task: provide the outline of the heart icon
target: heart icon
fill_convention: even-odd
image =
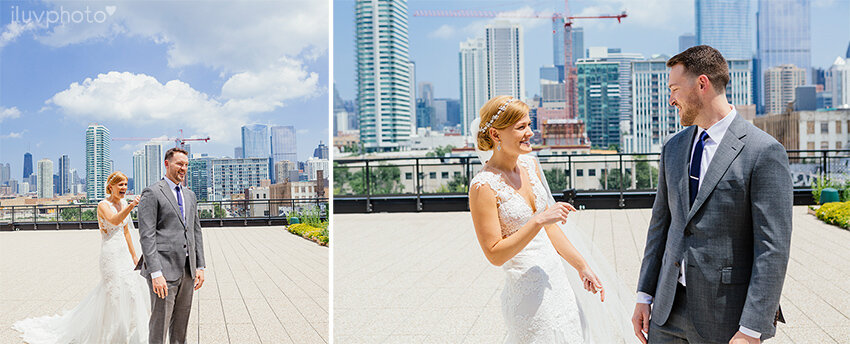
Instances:
[[[106,6],[105,9],[106,11],[110,16],[113,15],[116,10],[116,6]]]

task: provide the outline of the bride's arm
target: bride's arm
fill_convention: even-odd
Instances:
[[[113,225],[117,225],[121,224],[124,220],[130,213],[134,207],[138,204],[138,196],[134,200],[129,203],[127,207],[116,213],[113,208],[104,202],[99,203],[97,209],[98,215],[109,223]]]
[[[545,211],[533,217],[517,231],[506,238],[502,238],[501,230],[498,215],[496,196],[493,190],[489,186],[483,185],[470,188],[469,196],[471,213],[474,226],[479,243],[486,257],[493,265],[500,266],[512,258],[526,246],[545,224],[565,220],[569,211],[563,203],[558,203]]]
[[[130,253],[133,259],[134,264],[138,264],[138,258],[136,254],[132,240],[132,237],[129,229],[129,225],[125,225],[124,228],[124,234],[128,247]]]

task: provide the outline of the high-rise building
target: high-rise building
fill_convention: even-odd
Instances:
[[[88,201],[99,200],[105,198],[105,184],[109,175],[112,171],[111,148],[111,138],[109,130],[104,125],[94,124],[90,124],[86,131],[86,192]]]
[[[419,98],[417,99],[416,118],[416,123],[418,128],[430,128],[432,125],[432,119],[434,114],[434,110],[433,105],[428,105],[428,103],[425,99]]]
[[[753,90],[752,59],[726,59],[730,77],[726,89],[727,99],[729,103],[738,107],[745,105],[749,105],[754,104]]]
[[[750,29],[751,25],[750,14],[750,0],[695,0],[695,17],[697,45],[708,45],[716,49],[727,59],[751,59],[753,55]]]
[[[133,190],[135,195],[141,195],[142,191],[148,186],[147,169],[147,163],[145,155],[145,150],[140,150],[133,153],[133,172],[134,186]]]
[[[6,184],[7,182],[11,180],[11,173],[10,164],[8,163],[0,163],[0,184]]]
[[[243,158],[243,150],[241,146],[234,148],[234,158],[240,159]]]
[[[565,83],[541,78],[540,83],[540,89],[542,105],[543,109],[565,109],[566,100]],[[564,117],[566,117],[565,112],[564,113]]]
[[[297,161],[296,131],[294,126],[271,126],[271,149],[273,162],[284,160]]]
[[[599,60],[589,58],[580,60],[576,63],[577,73],[577,115],[586,125],[587,135],[590,140],[591,145],[603,148],[620,144],[620,97],[621,93],[619,79],[619,62]]]
[[[689,48],[697,45],[697,38],[695,34],[691,33],[686,33],[681,35],[680,35],[678,39],[679,45],[678,44],[679,49],[679,53]]]
[[[241,194],[246,189],[252,186],[260,186],[261,181],[270,179],[269,170],[269,166],[270,158],[252,158],[234,159],[222,158],[222,159],[211,159],[212,167],[212,194],[208,195],[209,200],[221,200],[228,199],[234,194]]]
[[[486,52],[485,57],[487,68],[487,100],[496,96],[508,95],[518,99],[523,99],[525,95],[524,60],[523,43],[523,30],[519,24],[513,24],[507,21],[499,20],[492,24],[488,24],[485,28],[485,46]]]
[[[212,169],[212,162],[213,158],[205,156],[195,157],[189,160],[189,167],[187,175],[188,182],[188,186],[196,195],[199,200],[208,200],[211,193],[213,192],[211,183]]]
[[[33,170],[32,155],[28,152],[24,154],[23,169],[23,174],[22,178],[26,179],[30,177],[31,174],[32,176]]]
[[[38,178],[37,193],[37,198],[54,198],[53,162],[49,159],[43,159],[38,161],[38,169],[37,174]]]
[[[480,38],[472,38],[468,40],[460,43],[459,62],[460,69],[461,119],[461,131],[462,135],[469,135],[469,131],[468,127],[472,120],[478,117],[480,109],[488,99],[487,95],[485,54],[486,50],[484,40]]]
[[[831,94],[831,105],[835,108],[850,108],[850,65],[847,60],[840,57],[837,57],[833,64],[829,69],[826,77],[828,90]]]
[[[565,61],[564,40],[564,25],[565,23],[563,18],[557,18],[552,21],[553,42],[553,65],[560,68],[561,74],[562,80]],[[575,63],[578,59],[585,58],[584,39],[584,31],[582,27],[571,27],[572,63]]]
[[[625,151],[629,153],[641,153],[660,152],[665,138],[669,135],[682,129],[677,116],[677,109],[669,103],[670,92],[668,86],[669,70],[664,59],[655,59],[648,61],[638,61],[632,62],[632,116],[630,138],[624,141]]]
[[[349,123],[349,113],[345,108],[344,103],[334,82],[333,91],[334,89],[333,108],[333,112],[334,116],[333,121],[333,136],[337,136],[340,132],[344,132],[350,130]]]
[[[328,160],[329,158],[329,151],[328,146],[320,141],[319,145],[314,150],[313,157],[317,157],[316,158]]]
[[[267,125],[257,124],[247,125],[241,127],[243,155],[244,158],[266,158],[270,157],[269,131]]]
[[[412,73],[408,49],[407,0],[357,0],[355,6],[356,28],[357,73],[360,139],[362,145],[368,151],[385,151],[403,149],[409,146],[413,124],[412,120],[411,79],[415,78]]]
[[[164,163],[164,159],[162,155],[162,148],[160,144],[155,142],[150,142],[144,145],[146,178],[145,187],[152,185],[160,180],[164,175],[163,171]]]
[[[795,88],[805,84],[805,69],[800,68],[793,65],[782,65],[767,69],[764,76],[765,105],[764,109],[765,113],[783,113],[790,102],[794,101]]]
[[[452,99],[438,98],[433,101],[433,113],[431,127],[433,131],[442,131],[446,127],[453,127],[460,124],[460,104],[458,100]]]
[[[68,155],[63,155],[59,158],[58,181],[58,195],[63,195],[71,193],[71,186],[70,165],[70,161]]]
[[[804,73],[803,83],[806,83],[805,76],[811,68],[811,47],[810,0],[758,0],[758,10],[756,14],[757,30],[757,75],[756,92],[758,96],[758,105],[765,106],[760,113],[768,113],[772,112],[766,108],[767,92],[764,79],[766,71],[773,67],[790,64],[803,69]]]
[[[305,162],[306,172],[309,180],[317,180],[317,171],[324,171],[322,175],[327,176],[329,171],[329,164],[328,160],[324,159],[311,158]]]
[[[72,168],[69,171],[71,183],[71,194],[75,194],[74,195],[82,193],[85,190],[81,191],[80,190],[81,186],[82,187],[78,174],[77,170]]]
[[[297,181],[299,176],[298,163],[291,161],[284,160],[282,161],[275,162],[274,167],[275,179],[276,183],[283,183],[287,181]]]

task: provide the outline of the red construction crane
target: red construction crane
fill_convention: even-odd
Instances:
[[[413,12],[413,17],[470,17],[493,18],[497,17],[508,18],[517,18],[550,19],[555,23],[559,20],[564,19],[564,48],[565,90],[565,99],[569,102],[565,106],[568,118],[575,118],[575,96],[572,60],[572,47],[571,32],[574,19],[617,19],[618,23],[628,16],[624,10],[621,14],[615,15],[583,16],[569,16],[569,9],[568,0],[565,0],[565,13],[543,13],[521,14],[506,14],[494,11],[468,10],[418,10]]]
[[[189,141],[199,141],[208,142],[210,139],[210,137],[202,138],[184,138],[183,131],[182,129],[179,129],[180,137],[174,138],[147,138],[137,137],[117,138],[113,138],[113,141],[172,141],[175,143],[175,147],[179,147]]]

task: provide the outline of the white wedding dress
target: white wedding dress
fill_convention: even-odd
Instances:
[[[133,228],[130,215],[120,225],[113,225],[98,217],[101,236],[101,251],[99,266],[101,278],[96,287],[74,308],[59,315],[25,319],[14,324],[13,328],[21,332],[23,341],[31,344],[52,343],[148,343],[148,322],[150,318],[150,292],[145,279],[136,271],[122,230],[126,224]],[[127,203],[122,200],[122,207],[126,207]]]
[[[567,274],[576,272],[566,270],[561,257],[550,242],[545,230],[540,230],[524,249],[502,266],[506,274],[506,282],[501,296],[503,314],[507,327],[507,336],[504,343],[580,343],[584,341],[581,312],[572,289],[567,278]],[[518,230],[536,214],[525,199],[512,187],[507,184],[501,175],[483,169],[472,180],[472,187],[487,185],[496,193],[500,223],[503,237],[507,237]],[[536,160],[528,155],[519,155],[518,164],[528,175],[535,198],[535,207],[537,212],[541,212],[547,208],[548,189],[543,185],[538,175]]]

